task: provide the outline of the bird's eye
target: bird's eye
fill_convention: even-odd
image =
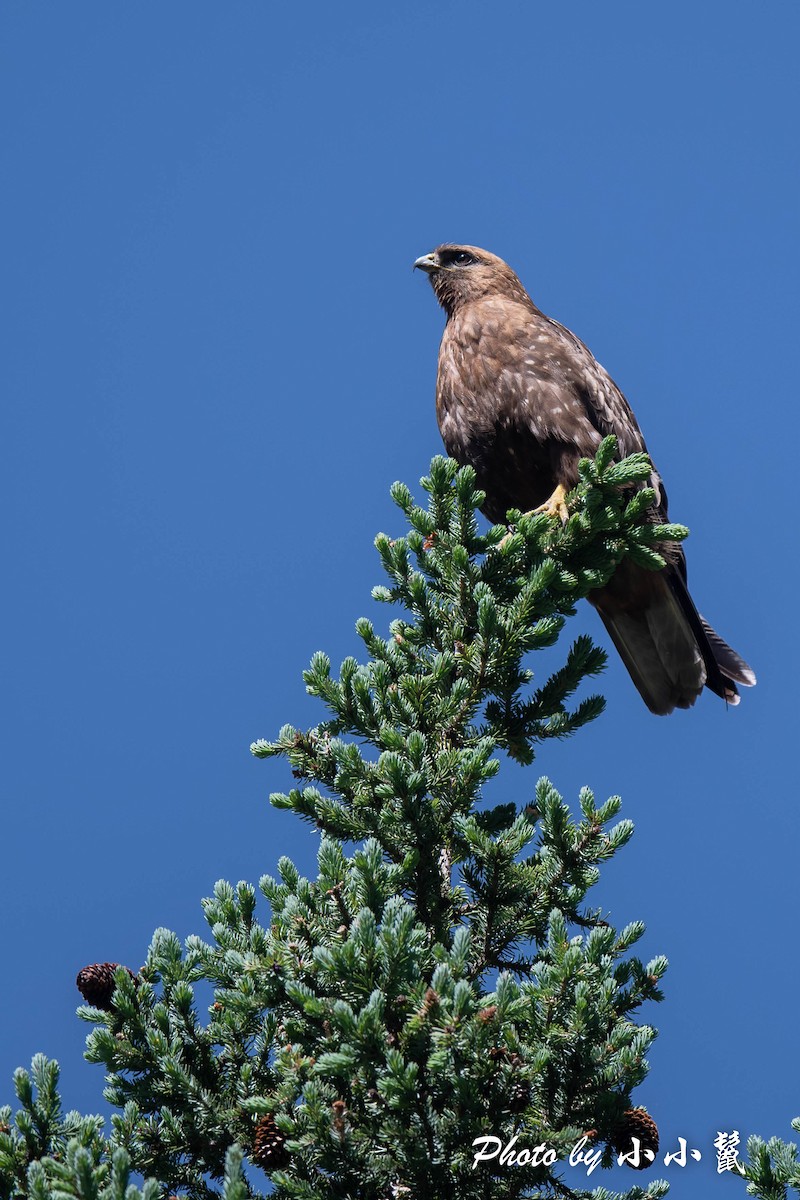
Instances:
[[[450,250],[448,251],[440,252],[440,261],[446,266],[455,265],[462,266],[471,265],[477,262],[474,256],[467,251],[457,250]]]

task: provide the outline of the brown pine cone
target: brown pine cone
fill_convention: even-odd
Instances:
[[[512,1113],[521,1113],[528,1105],[530,1101],[531,1091],[530,1085],[528,1081],[518,1079],[513,1082],[509,1092],[508,1105],[508,1110]]]
[[[290,1156],[285,1147],[285,1138],[278,1128],[273,1114],[267,1114],[259,1120],[256,1126],[251,1160],[267,1172],[286,1166],[289,1162]]]
[[[612,1145],[617,1154],[631,1154],[634,1148],[633,1138],[639,1139],[639,1163],[635,1166],[630,1161],[625,1164],[641,1171],[652,1165],[659,1148],[659,1135],[657,1125],[651,1116],[642,1108],[635,1108],[626,1111],[623,1115],[621,1122],[614,1134]],[[644,1152],[652,1151],[654,1157],[652,1159]]]
[[[76,984],[82,996],[88,1004],[105,1011],[112,1011],[112,999],[115,987],[114,974],[121,964],[109,962],[91,964],[81,969],[76,978]],[[136,976],[129,968],[125,967],[132,979],[136,980]]]

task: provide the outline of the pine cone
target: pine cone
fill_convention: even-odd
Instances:
[[[267,1172],[286,1166],[291,1156],[285,1148],[285,1138],[278,1128],[273,1114],[267,1114],[259,1120],[256,1126],[251,1160]]]
[[[519,1079],[514,1081],[510,1089],[508,1101],[508,1110],[512,1113],[520,1113],[526,1109],[530,1101],[531,1091],[529,1082]]]
[[[87,1003],[99,1009],[106,1011],[112,1011],[112,999],[115,987],[114,974],[121,964],[108,962],[87,965],[81,969],[76,978],[76,984],[81,994]],[[132,979],[136,980],[136,976],[129,968],[125,967]]]
[[[347,1126],[346,1122],[347,1110],[346,1104],[344,1100],[338,1099],[331,1106],[333,1115],[332,1122],[332,1129],[336,1134],[343,1141],[346,1134]]]
[[[619,1126],[615,1132],[612,1144],[617,1154],[629,1154],[634,1150],[632,1138],[638,1138],[640,1145],[640,1163],[635,1167],[629,1162],[625,1164],[641,1171],[652,1165],[653,1161],[644,1152],[650,1150],[655,1157],[659,1148],[659,1135],[657,1125],[651,1116],[642,1108],[629,1109],[624,1113]]]

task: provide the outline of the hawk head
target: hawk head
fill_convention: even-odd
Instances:
[[[437,299],[449,316],[461,306],[489,295],[500,295],[517,300],[530,301],[521,283],[510,267],[500,258],[483,249],[468,245],[442,244],[433,251],[417,259],[413,265],[428,275]]]

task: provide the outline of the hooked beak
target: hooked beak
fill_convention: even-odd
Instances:
[[[412,269],[419,269],[428,274],[438,269],[440,265],[437,256],[435,252],[431,252],[418,258],[414,263]]]

